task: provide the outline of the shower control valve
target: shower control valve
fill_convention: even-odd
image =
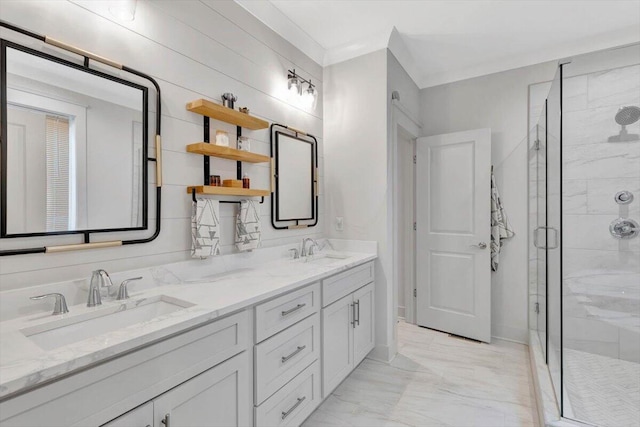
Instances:
[[[619,192],[615,194],[614,199],[615,200],[617,204],[624,205],[629,204],[634,200],[634,196],[632,192],[625,190]]]
[[[618,239],[630,239],[636,237],[640,232],[640,225],[635,220],[626,218],[618,218],[611,223],[609,229],[612,236]]]

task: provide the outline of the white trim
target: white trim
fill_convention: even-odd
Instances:
[[[391,350],[389,346],[377,346],[365,357],[368,359],[389,363],[395,358],[395,353],[392,354]]]
[[[481,63],[465,69],[452,70],[435,74],[424,73],[423,78],[416,82],[421,89],[450,83],[458,81],[505,71],[552,61],[557,61],[562,58],[573,57],[583,54],[609,49],[636,43],[640,41],[637,28],[631,28],[599,35],[570,43],[566,43],[540,50],[511,56],[507,58],[492,60],[485,63]]]
[[[408,109],[402,105],[399,100],[391,100],[390,105],[391,124],[390,129],[390,145],[388,148],[388,158],[389,177],[388,188],[393,190],[390,193],[391,205],[389,222],[391,226],[392,260],[391,276],[392,278],[392,296],[393,301],[392,308],[392,327],[395,328],[398,316],[398,303],[397,299],[399,282],[399,274],[400,262],[398,258],[399,236],[398,230],[399,222],[399,203],[397,197],[397,192],[393,191],[396,187],[399,180],[398,153],[398,128],[400,127],[410,134],[412,138],[416,139],[421,136],[422,130],[422,125],[415,119],[411,117]],[[409,323],[415,323],[415,300],[412,296],[414,291],[410,288],[409,292],[405,292],[405,320]],[[412,304],[407,304],[408,300]]]
[[[402,125],[404,127],[413,135],[420,135],[423,126],[421,122],[418,118],[414,117],[410,110],[399,100],[393,99],[391,104],[398,109],[403,115],[413,123],[413,125],[407,125],[401,116],[398,123],[403,122]],[[419,136],[415,136],[416,138]]]
[[[367,37],[342,45],[326,50],[323,63],[325,67],[352,59],[382,49],[386,49],[388,46],[389,38],[392,30],[385,30],[377,33],[372,34]]]
[[[326,49],[322,46],[299,26],[285,15],[279,8],[269,1],[241,0],[235,0],[235,2],[250,13],[267,26],[305,54],[318,64],[323,65]]]

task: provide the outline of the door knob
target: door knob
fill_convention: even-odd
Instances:
[[[473,247],[476,247],[480,249],[485,249],[487,248],[487,244],[484,242],[478,242],[480,243],[470,245]]]

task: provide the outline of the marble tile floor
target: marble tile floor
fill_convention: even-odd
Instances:
[[[570,418],[605,427],[632,426],[640,426],[640,364],[576,350],[564,348],[565,364],[565,385],[572,414],[567,414]]]
[[[538,426],[536,407],[527,346],[499,340],[488,345],[453,337],[447,334],[400,322],[398,326],[398,354],[391,364],[365,359],[304,423],[305,427],[351,426],[368,427],[386,426],[520,427]]]

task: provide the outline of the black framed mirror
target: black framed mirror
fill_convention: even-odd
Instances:
[[[299,130],[283,125],[273,124],[271,128],[271,154],[273,161],[272,205],[271,209],[272,225],[277,229],[312,227],[318,223],[318,168],[317,141],[315,137]]]
[[[70,245],[10,250],[0,250],[0,256],[33,253],[55,252],[151,242],[160,234],[162,172],[160,128],[160,88],[156,81],[145,74],[100,56],[0,21],[0,25],[81,56],[83,63],[72,57],[64,58],[4,39],[0,40],[0,106],[1,130],[0,239],[80,234],[84,242]],[[150,237],[127,240],[91,242],[91,234],[136,231],[147,230],[149,226],[149,162],[155,162],[156,196],[155,230]],[[156,91],[156,116],[155,157],[149,156],[149,86],[133,80],[140,78],[148,80]],[[132,74],[132,80],[123,78],[120,71],[117,76],[93,67],[92,60]]]
[[[115,231],[142,230],[148,228],[148,209],[147,162],[142,160],[147,158],[148,88],[8,41],[1,40],[2,66],[0,72],[2,112],[2,144],[1,237],[7,238]]]

